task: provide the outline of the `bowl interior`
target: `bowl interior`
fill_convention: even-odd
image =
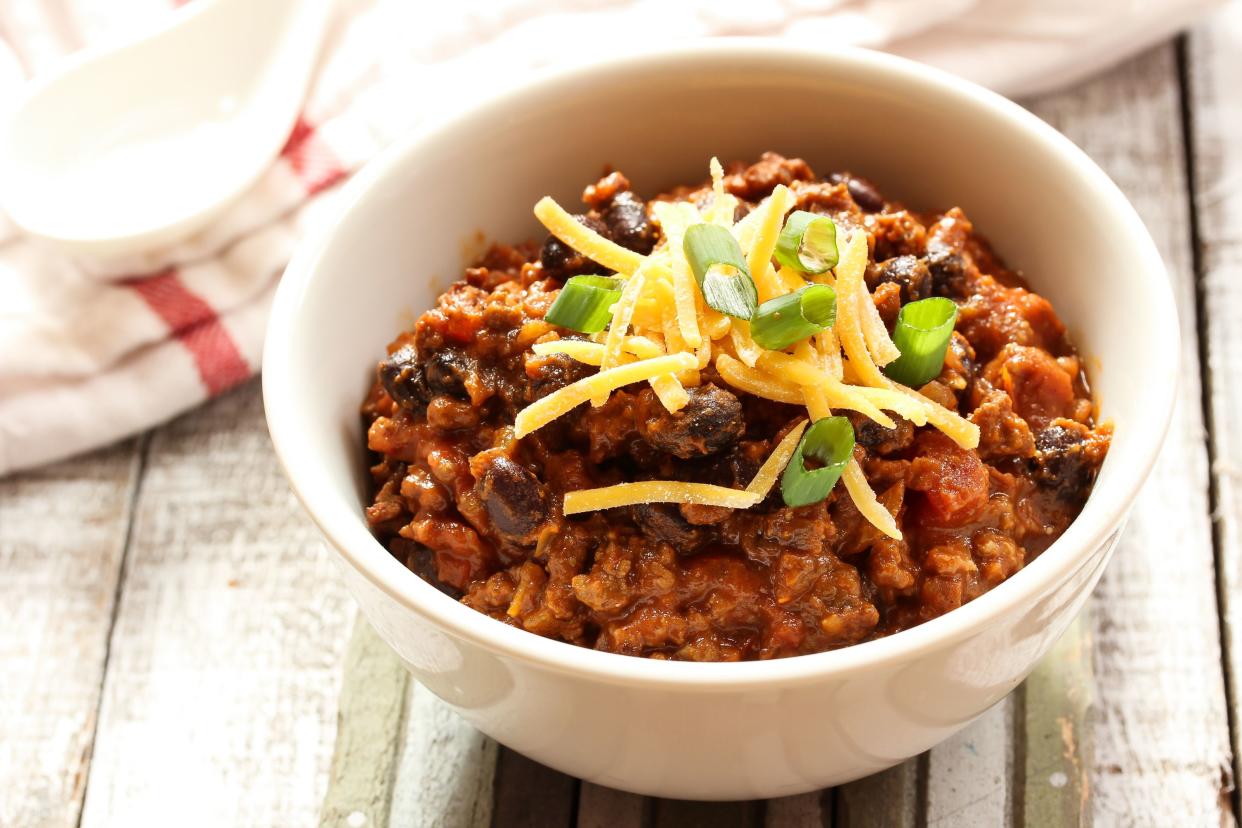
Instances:
[[[277,303],[269,352],[269,405],[297,415],[272,424],[290,473],[305,500],[311,488],[317,520],[352,520],[351,533],[365,532],[360,516],[366,486],[358,408],[386,343],[462,272],[464,254],[481,249],[477,236],[508,242],[543,237],[530,211],[537,198],[549,193],[571,208],[606,163],[623,170],[642,194],[706,178],[708,158],[753,159],[766,149],[804,158],[821,174],[844,168],[869,177],[888,195],[918,209],[962,207],[1003,258],[1053,303],[1087,357],[1104,415],[1117,423],[1114,446],[1080,524],[1117,518],[1147,467],[1167,417],[1175,360],[1167,354],[1175,324],[1167,318],[1167,283],[1153,245],[1132,210],[1103,174],[1065,141],[1019,108],[975,88],[895,59],[863,54],[827,55],[735,46],[692,50],[567,72],[495,99],[397,148],[353,183],[352,203],[325,240],[294,263]],[[1159,390],[1134,381],[1142,369]]]

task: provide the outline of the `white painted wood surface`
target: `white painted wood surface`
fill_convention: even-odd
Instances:
[[[320,817],[335,737],[340,668],[354,613],[332,566],[280,477],[269,448],[254,383],[152,434],[143,453],[134,443],[0,484],[0,826],[75,826],[96,826],[162,824],[175,812],[178,825],[310,825]],[[1240,443],[1242,344],[1235,327],[1242,316],[1242,114],[1235,86],[1242,77],[1242,11],[1200,28],[1190,40],[1192,142],[1207,318],[1195,318],[1191,227],[1176,50],[1164,45],[1081,87],[1040,99],[1031,108],[1075,139],[1112,174],[1146,219],[1176,280],[1183,325],[1184,386],[1165,455],[1092,605],[1097,675],[1092,804],[1098,824],[1216,824],[1233,821],[1228,790],[1231,755],[1218,627],[1197,332],[1204,329],[1210,363],[1219,541],[1230,622],[1242,608]],[[1013,772],[992,788],[997,770],[1015,765],[1013,723],[1019,720],[1011,701],[921,759],[822,796],[795,797],[732,811],[647,800],[585,784],[577,787],[576,806],[551,810],[584,826],[670,824],[678,819],[767,826],[823,825],[1010,824],[1016,810]],[[482,826],[491,820],[495,745],[464,727],[425,692],[410,699],[391,806],[393,824]]]
[[[1242,4],[1235,3],[1191,34],[1186,51],[1189,80],[1188,99],[1192,120],[1192,152],[1204,317],[1201,323],[1211,380],[1209,413],[1211,418],[1217,552],[1234,719],[1240,721],[1238,672],[1242,663],[1242,417],[1242,90]],[[1236,725],[1233,736],[1235,779],[1242,778],[1238,758],[1242,745]]]
[[[335,569],[277,469],[263,422],[257,384],[253,383],[153,433],[136,502],[123,589],[112,637],[93,760],[82,818],[83,827],[163,825],[173,813],[179,826],[312,825],[318,816],[334,740],[342,657],[355,612]]]
[[[1217,824],[1226,817],[1230,755],[1218,628],[1213,550],[1208,514],[1206,435],[1202,415],[1189,207],[1175,46],[1169,44],[1158,48],[1081,87],[1037,101],[1032,108],[1080,145],[1109,173],[1135,205],[1153,235],[1173,279],[1182,327],[1182,379],[1175,414],[1158,468],[1136,502],[1129,526],[1093,599],[1099,696],[1095,746],[1094,812],[1100,823],[1160,823],[1173,814],[1185,824]]]
[[[994,707],[970,727],[932,749],[928,754],[926,820],[928,826],[971,828],[992,828],[1008,824],[1012,815],[1013,735],[1014,697],[1010,696]]]
[[[403,744],[400,755],[392,807],[392,825],[404,828],[484,828],[491,824],[493,807],[492,787],[499,745],[472,728],[425,688],[412,683]]]
[[[77,823],[94,737],[100,684],[103,679],[107,642],[127,532],[132,491],[139,472],[137,442],[133,442],[18,477],[0,480],[0,672],[0,826],[71,826]]]

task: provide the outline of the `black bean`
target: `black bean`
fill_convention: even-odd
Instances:
[[[872,289],[883,283],[895,283],[900,287],[901,293],[900,299],[902,304],[927,298],[931,295],[932,285],[932,277],[926,262],[913,255],[901,255],[868,267],[866,276],[867,286]]]
[[[471,399],[467,388],[467,382],[477,371],[477,365],[474,359],[460,351],[449,348],[443,348],[432,353],[426,361],[423,368],[427,386],[434,394],[444,394],[462,400]]]
[[[609,238],[622,246],[645,255],[651,252],[657,242],[657,234],[654,225],[648,220],[646,204],[631,192],[623,191],[617,193],[601,214]]]
[[[575,275],[586,273],[598,273],[604,270],[601,266],[575,251],[554,236],[549,235],[545,241],[540,253],[540,261],[545,274],[563,280]],[[582,214],[573,216],[583,225],[601,234],[607,235],[608,229],[599,219],[592,216]]]
[[[651,503],[634,506],[632,510],[633,519],[645,535],[654,539],[671,545],[680,554],[692,554],[702,542],[704,533],[684,519],[675,507],[665,504]]]
[[[940,241],[932,239],[927,242],[926,262],[931,278],[931,289],[934,295],[952,298],[965,298],[971,291],[966,282],[966,265],[964,257],[957,251]]]
[[[390,396],[399,406],[410,409],[415,409],[426,404],[431,396],[422,367],[419,363],[417,353],[413,346],[407,345],[399,349],[378,365],[379,379]]]
[[[1033,476],[1041,485],[1056,489],[1059,495],[1068,500],[1082,499],[1094,479],[1096,466],[1086,451],[1084,441],[1088,433],[1085,427],[1074,424],[1054,424],[1040,431],[1035,438],[1036,456],[1031,462]]]
[[[743,435],[745,428],[741,403],[735,395],[712,384],[689,389],[689,403],[678,412],[669,412],[657,405],[657,412],[640,425],[640,429],[645,440],[656,448],[684,460],[714,454],[732,445]]]
[[[874,184],[864,178],[850,174],[837,172],[829,175],[828,180],[833,183],[845,183],[851,197],[860,208],[866,212],[874,213],[883,211],[885,204],[885,200]]]
[[[397,559],[402,561],[412,572],[438,589],[456,600],[460,599],[462,593],[455,588],[441,582],[437,578],[437,569],[433,552],[426,547],[413,541],[400,537],[395,537],[389,543],[389,550]]]
[[[738,446],[732,449],[686,465],[685,467],[694,481],[720,484],[735,488],[744,488],[754,477],[760,466],[760,461],[754,459]]]
[[[496,456],[487,466],[479,482],[478,490],[494,529],[503,539],[517,545],[529,545],[534,543],[549,514],[548,500],[545,488],[529,470],[504,456]]]
[[[537,365],[532,372],[528,367],[527,374],[529,378],[527,401],[531,403],[595,372],[591,366],[577,361],[564,354],[554,354],[538,358]]]
[[[875,455],[884,456],[903,451],[911,446],[914,440],[914,427],[908,420],[896,418],[896,427],[891,429],[877,423],[862,414],[850,413],[849,418],[854,426],[857,444]]]

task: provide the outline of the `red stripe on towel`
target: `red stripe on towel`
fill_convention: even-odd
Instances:
[[[316,128],[303,118],[299,116],[281,153],[293,172],[302,183],[309,195],[313,195],[334,184],[344,176],[346,171],[333,152],[316,134]]]
[[[139,294],[155,314],[167,324],[171,332],[190,353],[209,396],[215,396],[249,378],[253,374],[250,367],[216,313],[204,300],[185,286],[175,270],[170,269],[152,277],[131,280],[127,284]]]

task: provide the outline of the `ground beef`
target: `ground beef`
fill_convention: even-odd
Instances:
[[[600,408],[587,405],[517,442],[511,428],[517,410],[595,371],[563,355],[534,355],[532,343],[570,334],[543,321],[565,278],[602,269],[557,241],[493,248],[391,345],[362,410],[372,457],[372,498],[365,515],[376,536],[413,572],[501,623],[587,647],[637,656],[690,660],[731,660],[782,657],[836,648],[893,633],[948,612],[1011,577],[1061,534],[1081,509],[1109,446],[1109,429],[1095,425],[1081,365],[1052,306],[1007,269],[959,209],[919,214],[885,198],[869,180],[843,170],[821,178],[803,161],[767,153],[756,164],[729,164],[724,188],[739,199],[739,219],[780,184],[790,187],[799,208],[830,216],[841,226],[866,230],[872,247],[866,279],[882,319],[891,326],[902,304],[931,296],[949,297],[959,305],[959,320],[940,375],[921,391],[974,421],[981,433],[979,448],[965,451],[937,430],[898,418],[892,430],[852,412],[857,458],[879,499],[903,528],[902,540],[889,539],[862,517],[841,485],[822,503],[787,509],[775,492],[757,507],[740,512],[711,506],[652,504],[566,518],[560,511],[564,492],[633,480],[673,479],[742,488],[804,410],[745,395],[705,368],[686,408],[670,415],[646,385],[617,390]],[[624,247],[646,254],[660,241],[660,229],[624,174],[613,171],[585,190],[580,221]],[[700,182],[657,197],[707,204],[711,186]]]

